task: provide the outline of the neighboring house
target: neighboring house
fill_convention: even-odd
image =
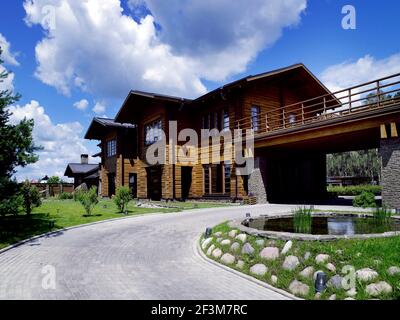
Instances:
[[[248,119],[251,123],[251,128],[255,131],[273,128],[283,122],[285,126],[289,126],[303,116],[298,110],[293,110],[289,107],[277,118],[268,120],[264,118],[267,111],[272,111],[297,102],[332,93],[303,65],[299,64],[255,76],[250,76],[226,85],[193,100],[131,90],[114,120],[94,118],[85,136],[88,140],[100,140],[101,176],[102,186],[101,195],[108,197],[114,194],[118,186],[130,186],[134,197],[158,200],[163,199],[240,199],[252,193],[267,194],[265,186],[254,185],[248,176],[237,176],[234,163],[230,162],[216,164],[210,163],[201,163],[193,165],[166,164],[153,166],[148,164],[145,157],[147,148],[162,138],[161,129],[165,131],[167,141],[169,142],[168,121],[177,121],[178,129],[192,128],[200,134],[201,129],[235,129],[240,119]],[[302,188],[303,193],[317,194],[325,183],[326,173],[318,171],[314,176],[308,171],[308,178],[317,182]],[[279,191],[279,182],[287,180],[296,188],[296,184],[290,181],[294,176],[282,174],[274,177]],[[298,168],[313,166],[313,160],[299,159]],[[310,108],[307,117],[316,116],[317,112]],[[262,159],[256,158],[256,168],[263,164]],[[265,181],[265,170],[259,176]],[[263,150],[255,151],[262,155]],[[321,168],[326,163],[322,161]]]
[[[99,164],[88,164],[88,154],[81,154],[81,163],[72,163],[68,164],[64,176],[74,179],[74,188],[79,187],[82,183],[86,183],[88,188],[95,186],[99,189],[100,186],[99,181],[100,174],[99,173]]]

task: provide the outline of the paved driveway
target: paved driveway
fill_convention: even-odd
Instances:
[[[253,214],[287,212],[291,209],[287,206],[265,205],[263,206],[210,209],[161,215],[151,215],[131,218],[103,223],[65,231],[50,237],[38,239],[0,254],[0,299],[286,299],[281,295],[205,261],[197,254],[195,244],[200,234],[205,228],[230,219],[244,216],[247,211]],[[53,266],[56,273],[56,289],[42,289],[42,282],[46,275],[41,273],[47,265]]]

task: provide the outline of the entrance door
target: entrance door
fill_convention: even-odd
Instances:
[[[192,167],[182,167],[181,170],[181,174],[182,194],[182,199],[185,200],[189,197],[190,190],[192,182]]]
[[[131,192],[133,199],[136,199],[137,197],[137,174],[129,174],[129,188],[131,191]]]
[[[111,173],[109,174],[108,175],[108,195],[110,198],[114,195],[115,195],[116,186],[115,183],[115,173]]]
[[[211,168],[211,174],[212,192],[214,194],[222,194],[223,192],[223,168],[221,164],[217,164],[219,165],[213,165]]]
[[[161,166],[156,166],[148,168],[147,169],[147,182],[148,198],[152,200],[158,201],[161,200],[162,194],[162,186],[161,182],[162,172]]]

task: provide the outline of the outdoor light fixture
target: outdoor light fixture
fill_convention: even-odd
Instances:
[[[396,215],[400,215],[400,208],[396,208]]]
[[[315,285],[315,289],[317,293],[322,293],[326,288],[327,281],[327,277],[325,273],[323,272],[318,272],[317,277],[316,275]]]
[[[205,235],[206,238],[211,236],[212,232],[212,228],[206,228]]]
[[[250,218],[251,216],[251,214],[250,213],[246,213],[246,218]]]

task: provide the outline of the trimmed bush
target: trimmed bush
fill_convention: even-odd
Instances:
[[[367,192],[372,193],[375,195],[380,195],[382,190],[381,186],[377,185],[356,185],[354,186],[328,186],[327,190],[330,194],[331,193],[338,195],[347,196],[355,196],[359,195],[363,192]]]
[[[353,202],[353,206],[357,207],[368,208],[376,207],[375,195],[373,193],[364,191],[359,195],[354,198]]]
[[[117,189],[116,194],[113,199],[114,202],[117,206],[119,210],[119,212],[124,213],[126,210],[128,204],[132,199],[132,197],[130,189],[128,187],[122,186]]]

